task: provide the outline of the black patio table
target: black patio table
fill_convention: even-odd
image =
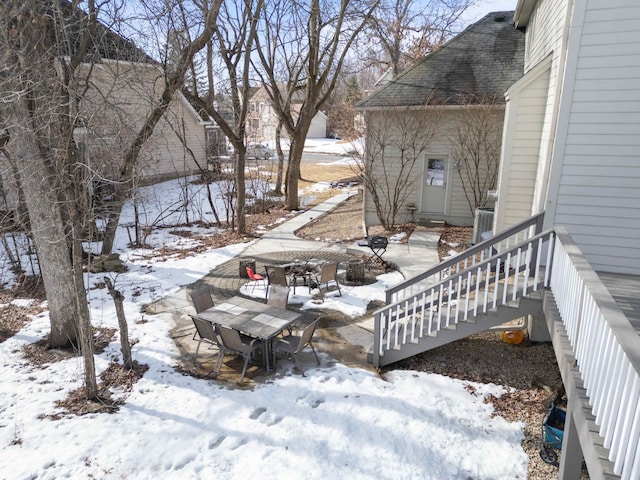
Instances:
[[[283,265],[285,272],[290,278],[289,285],[292,285],[294,294],[295,294],[295,289],[298,283],[298,280],[302,280],[302,284],[306,286],[309,285],[310,277],[315,274],[319,274],[321,265],[326,262],[316,259],[311,259],[306,261],[298,260],[294,260],[294,261]]]

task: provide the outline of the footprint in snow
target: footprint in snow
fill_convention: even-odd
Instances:
[[[260,417],[263,413],[267,411],[268,410],[264,407],[261,407],[257,408],[251,413],[249,418],[254,420]]]

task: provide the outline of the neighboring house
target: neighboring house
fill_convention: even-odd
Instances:
[[[559,479],[578,479],[584,458],[591,479],[640,479],[640,32],[640,3],[636,0],[519,0],[514,16],[515,26],[526,33],[525,75],[508,89],[494,237],[387,291],[387,305],[376,313],[372,362],[378,367],[526,315],[531,340],[551,339],[568,399],[559,469]]]
[[[92,71],[87,82],[89,87],[80,106],[80,113],[86,121],[81,137],[75,139],[84,143],[89,165],[108,178],[113,178],[120,167],[124,150],[140,129],[164,87],[164,72],[156,63],[132,62],[115,59],[102,59],[94,64],[85,66]],[[142,184],[193,173],[198,170],[198,165],[206,169],[206,140],[205,129],[212,122],[205,122],[184,95],[178,91],[164,115],[156,125],[153,133],[141,150],[136,169],[136,175]],[[81,67],[80,78],[84,74]]]
[[[513,27],[513,12],[492,12],[468,28],[422,60],[393,79],[387,80],[374,94],[356,104],[356,109],[365,113],[367,125],[365,167],[365,176],[384,176],[391,185],[403,174],[410,180],[409,190],[404,193],[397,223],[408,221],[411,212],[405,207],[414,206],[416,220],[441,220],[458,225],[470,225],[474,219],[474,209],[487,203],[487,191],[494,188],[499,160],[499,147],[504,111],[504,91],[523,75],[524,35]],[[472,129],[463,122],[469,119],[469,112],[491,109],[491,123],[487,131],[496,141],[489,142],[494,152],[480,151],[476,171],[476,194],[470,203],[468,196],[469,176],[460,154],[461,142],[455,139],[461,129]],[[365,225],[379,224],[373,197],[374,187],[365,192]],[[423,146],[414,153],[419,158],[401,159],[407,150],[406,145],[423,142]],[[378,158],[382,142],[387,144],[384,159]],[[384,139],[372,131],[387,131]],[[424,133],[409,131],[410,128],[422,128]],[[408,121],[397,121],[399,115],[406,117]],[[390,154],[389,144],[395,149]],[[389,197],[398,197],[390,191]]]
[[[148,114],[164,88],[165,75],[160,65],[130,42],[99,23],[86,63],[80,65],[71,84],[79,93],[76,97],[82,99],[78,106],[77,117],[82,125],[74,130],[74,139],[78,144],[84,161],[89,167],[86,172],[96,184],[117,178],[126,150],[142,127]],[[198,165],[207,168],[205,128],[213,123],[204,121],[182,93],[178,93],[141,150],[135,172],[137,183],[147,183],[192,173],[198,171]],[[0,152],[0,175],[4,204],[0,208],[9,210],[15,208],[17,203],[15,166]],[[72,38],[81,34],[73,31],[81,23],[70,21],[68,27]],[[65,11],[65,16],[73,18],[81,11]],[[62,8],[73,9],[72,5],[62,1]]]
[[[278,116],[273,108],[271,100],[265,88],[263,87],[257,87],[250,93],[249,102],[249,108],[247,126],[247,137],[249,142],[266,142],[271,144],[275,141],[278,122]],[[326,138],[327,132],[327,116],[323,112],[319,111],[313,119],[306,138]],[[303,100],[302,95],[294,95],[292,106],[292,110],[299,113]],[[286,130],[282,128],[282,138],[287,138]]]

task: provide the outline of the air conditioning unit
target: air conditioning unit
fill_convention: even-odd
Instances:
[[[480,243],[483,239],[483,233],[487,232],[491,233],[493,228],[494,208],[483,207],[485,208],[476,208],[474,222],[472,239],[471,243],[474,244]]]

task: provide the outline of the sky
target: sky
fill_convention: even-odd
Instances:
[[[150,315],[140,313],[145,304],[176,292],[207,274],[208,270],[240,254],[247,244],[209,250],[183,258],[159,255],[155,249],[131,251],[126,245],[126,232],[121,228],[118,249],[129,271],[112,277],[123,296],[134,359],[150,368],[130,392],[114,391],[112,395],[125,401],[117,413],[67,416],[55,421],[46,417],[60,412],[54,403],[82,385],[82,362],[76,358],[36,367],[25,361],[21,348],[44,337],[50,328],[47,310],[35,316],[17,334],[0,344],[0,479],[184,479],[301,479],[357,479],[509,480],[526,478],[527,457],[521,446],[524,425],[495,416],[489,397],[504,394],[502,386],[461,381],[413,371],[391,370],[382,377],[370,371],[329,362],[328,354],[320,353],[321,365],[307,365],[305,378],[292,371],[290,362],[283,362],[266,382],[248,390],[213,380],[196,379],[174,370],[180,354],[169,333],[174,321],[169,313]],[[324,305],[351,315],[360,315],[364,299],[383,295],[385,287],[402,279],[398,273],[381,276],[373,286],[343,288],[343,297],[329,298]],[[101,275],[87,275],[92,323],[96,326],[117,328],[115,309],[105,289],[100,287]],[[190,250],[195,240],[169,234],[166,228],[150,236],[154,248],[169,244]],[[176,199],[185,191],[175,182],[166,182],[144,190],[148,198]],[[98,375],[114,359],[121,361],[118,334],[103,353],[95,356]],[[149,218],[157,218],[159,213],[152,201],[144,207]],[[19,305],[31,304],[32,300],[26,298],[13,301]],[[131,204],[123,217],[131,215]],[[200,196],[194,205],[205,203]]]

